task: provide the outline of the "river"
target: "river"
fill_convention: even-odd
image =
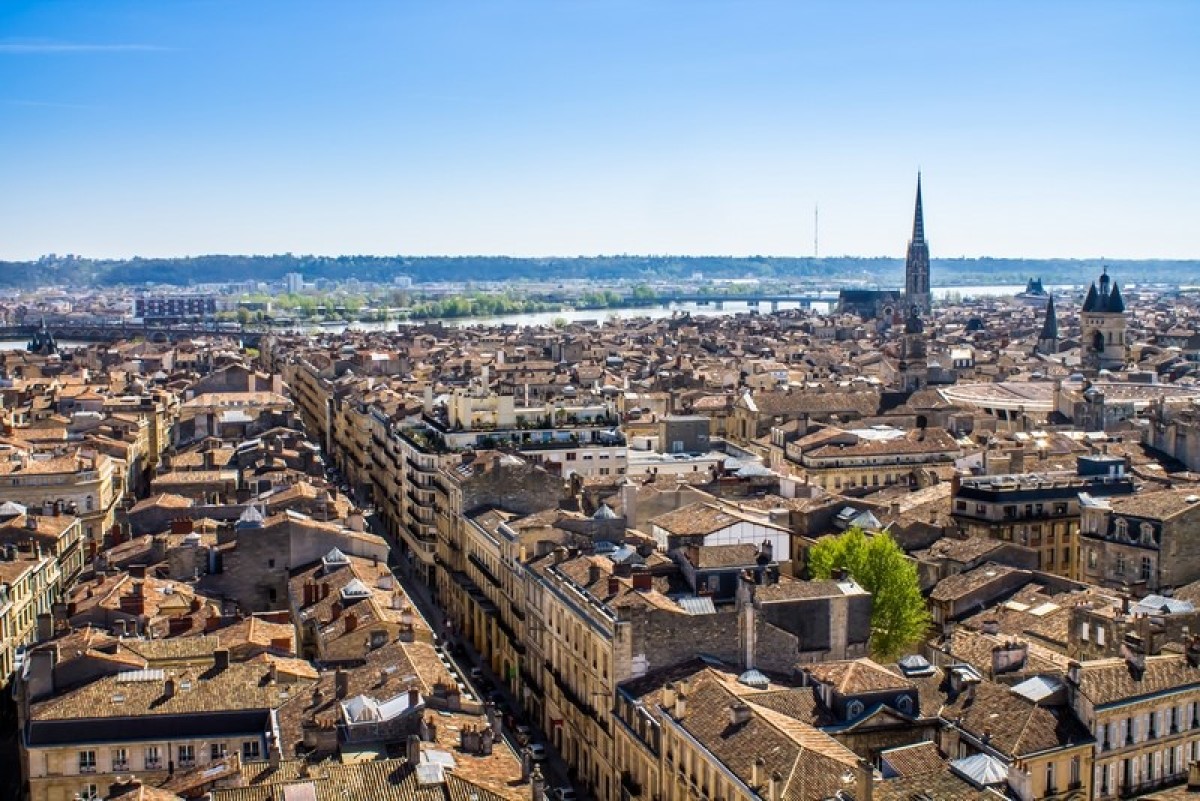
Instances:
[[[767,302],[754,307],[742,301],[723,302],[719,308],[715,300],[707,304],[687,303],[673,303],[669,306],[625,307],[607,309],[547,311],[482,317],[466,317],[397,322],[360,322],[305,326],[302,330],[308,333],[341,333],[348,328],[360,331],[395,331],[410,325],[439,322],[451,327],[492,326],[550,326],[560,319],[569,323],[583,321],[601,321],[612,318],[629,319],[638,318],[663,319],[682,312],[697,316],[713,316],[737,314],[752,311],[769,312],[772,306]],[[967,286],[933,287],[932,293],[936,299],[944,300],[949,297],[995,297],[1015,295],[1025,289],[1024,285],[987,285],[983,286]],[[0,351],[24,348],[26,343],[22,341],[0,341]],[[820,313],[828,313],[834,304],[830,302],[813,302],[810,307]],[[1075,291],[1078,287],[1066,285],[1046,287],[1048,291],[1059,293]],[[84,342],[63,341],[58,344],[63,349],[87,346]],[[795,302],[778,303],[778,310],[796,309],[801,305]]]

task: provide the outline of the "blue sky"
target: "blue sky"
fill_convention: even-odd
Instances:
[[[0,258],[31,258],[48,252],[106,256],[159,256],[230,252],[570,255],[615,253],[812,255],[814,206],[819,205],[821,255],[902,255],[910,229],[915,173],[923,170],[927,229],[933,255],[1199,258],[1200,230],[1200,1],[774,2],[699,0],[428,0],[424,2],[213,1],[0,2]]]

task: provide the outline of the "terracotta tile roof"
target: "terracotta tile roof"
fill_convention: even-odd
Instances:
[[[687,710],[679,724],[743,781],[750,784],[754,760],[761,758],[766,762],[762,775],[767,778],[777,773],[783,777],[782,801],[810,801],[815,798],[824,798],[846,788],[843,776],[858,769],[858,756],[818,729],[746,699],[751,708],[750,720],[732,727],[728,708],[739,699],[721,680],[706,673],[689,682],[687,689]]]
[[[707,535],[739,523],[742,519],[714,504],[698,502],[677,509],[654,518],[651,523],[677,536],[700,536]]]
[[[952,601],[962,598],[991,584],[1002,581],[1015,574],[1026,572],[1009,566],[995,563],[987,563],[972,570],[950,576],[937,583],[930,595],[931,599],[937,601]]]
[[[137,680],[126,680],[122,675],[108,676],[34,705],[30,715],[33,721],[190,714],[251,709],[269,709],[278,707],[293,694],[304,692],[310,683],[301,681],[289,684],[272,682],[268,671],[260,665],[233,663],[219,673],[211,668],[181,668],[164,671],[161,678],[147,677]],[[165,686],[169,679],[175,682],[175,693],[168,698]]]
[[[1086,696],[1096,707],[1200,684],[1200,668],[1192,668],[1183,654],[1165,654],[1145,657],[1145,668],[1140,678],[1135,678],[1124,658],[1112,658],[1083,662],[1079,672],[1079,692]]]
[[[344,801],[348,799],[370,799],[374,801],[527,801],[529,785],[517,785],[492,788],[470,780],[460,768],[446,773],[444,783],[424,785],[418,782],[415,768],[403,759],[388,759],[346,765],[326,762],[307,768],[302,777],[299,761],[285,762],[273,770],[264,763],[256,774],[254,764],[247,764],[243,773],[248,783],[243,787],[213,790],[213,801],[278,801],[309,798],[313,801]],[[471,757],[455,755],[459,765]]]
[[[1014,759],[1045,751],[1084,744],[1092,740],[1090,733],[1078,721],[1069,707],[1052,707],[1040,706],[1013,692],[1009,686],[986,680],[976,686],[973,693],[962,693],[952,700],[948,699],[941,711],[943,719],[955,721],[960,728],[978,738],[985,739],[988,745],[1008,757]]]
[[[914,776],[944,772],[947,768],[947,762],[933,742],[923,742],[886,750],[880,753],[880,757],[899,777]]]
[[[836,692],[844,696],[913,689],[912,682],[895,674],[872,660],[865,658],[855,660],[815,664],[805,670],[814,680],[823,684],[832,685]]]

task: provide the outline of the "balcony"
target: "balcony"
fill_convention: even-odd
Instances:
[[[432,466],[424,465],[415,460],[411,457],[406,457],[405,461],[409,467],[413,470],[428,474],[436,473],[436,468]]]

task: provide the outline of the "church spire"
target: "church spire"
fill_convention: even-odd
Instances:
[[[922,200],[921,183],[921,175],[918,171],[918,177],[915,206],[912,241],[915,243],[920,243],[924,242],[924,230]]]
[[[1046,314],[1041,334],[1040,339],[1045,341],[1050,340],[1056,341],[1058,337],[1058,331],[1056,315],[1054,304],[1053,295],[1051,295],[1048,301],[1046,309]]]

